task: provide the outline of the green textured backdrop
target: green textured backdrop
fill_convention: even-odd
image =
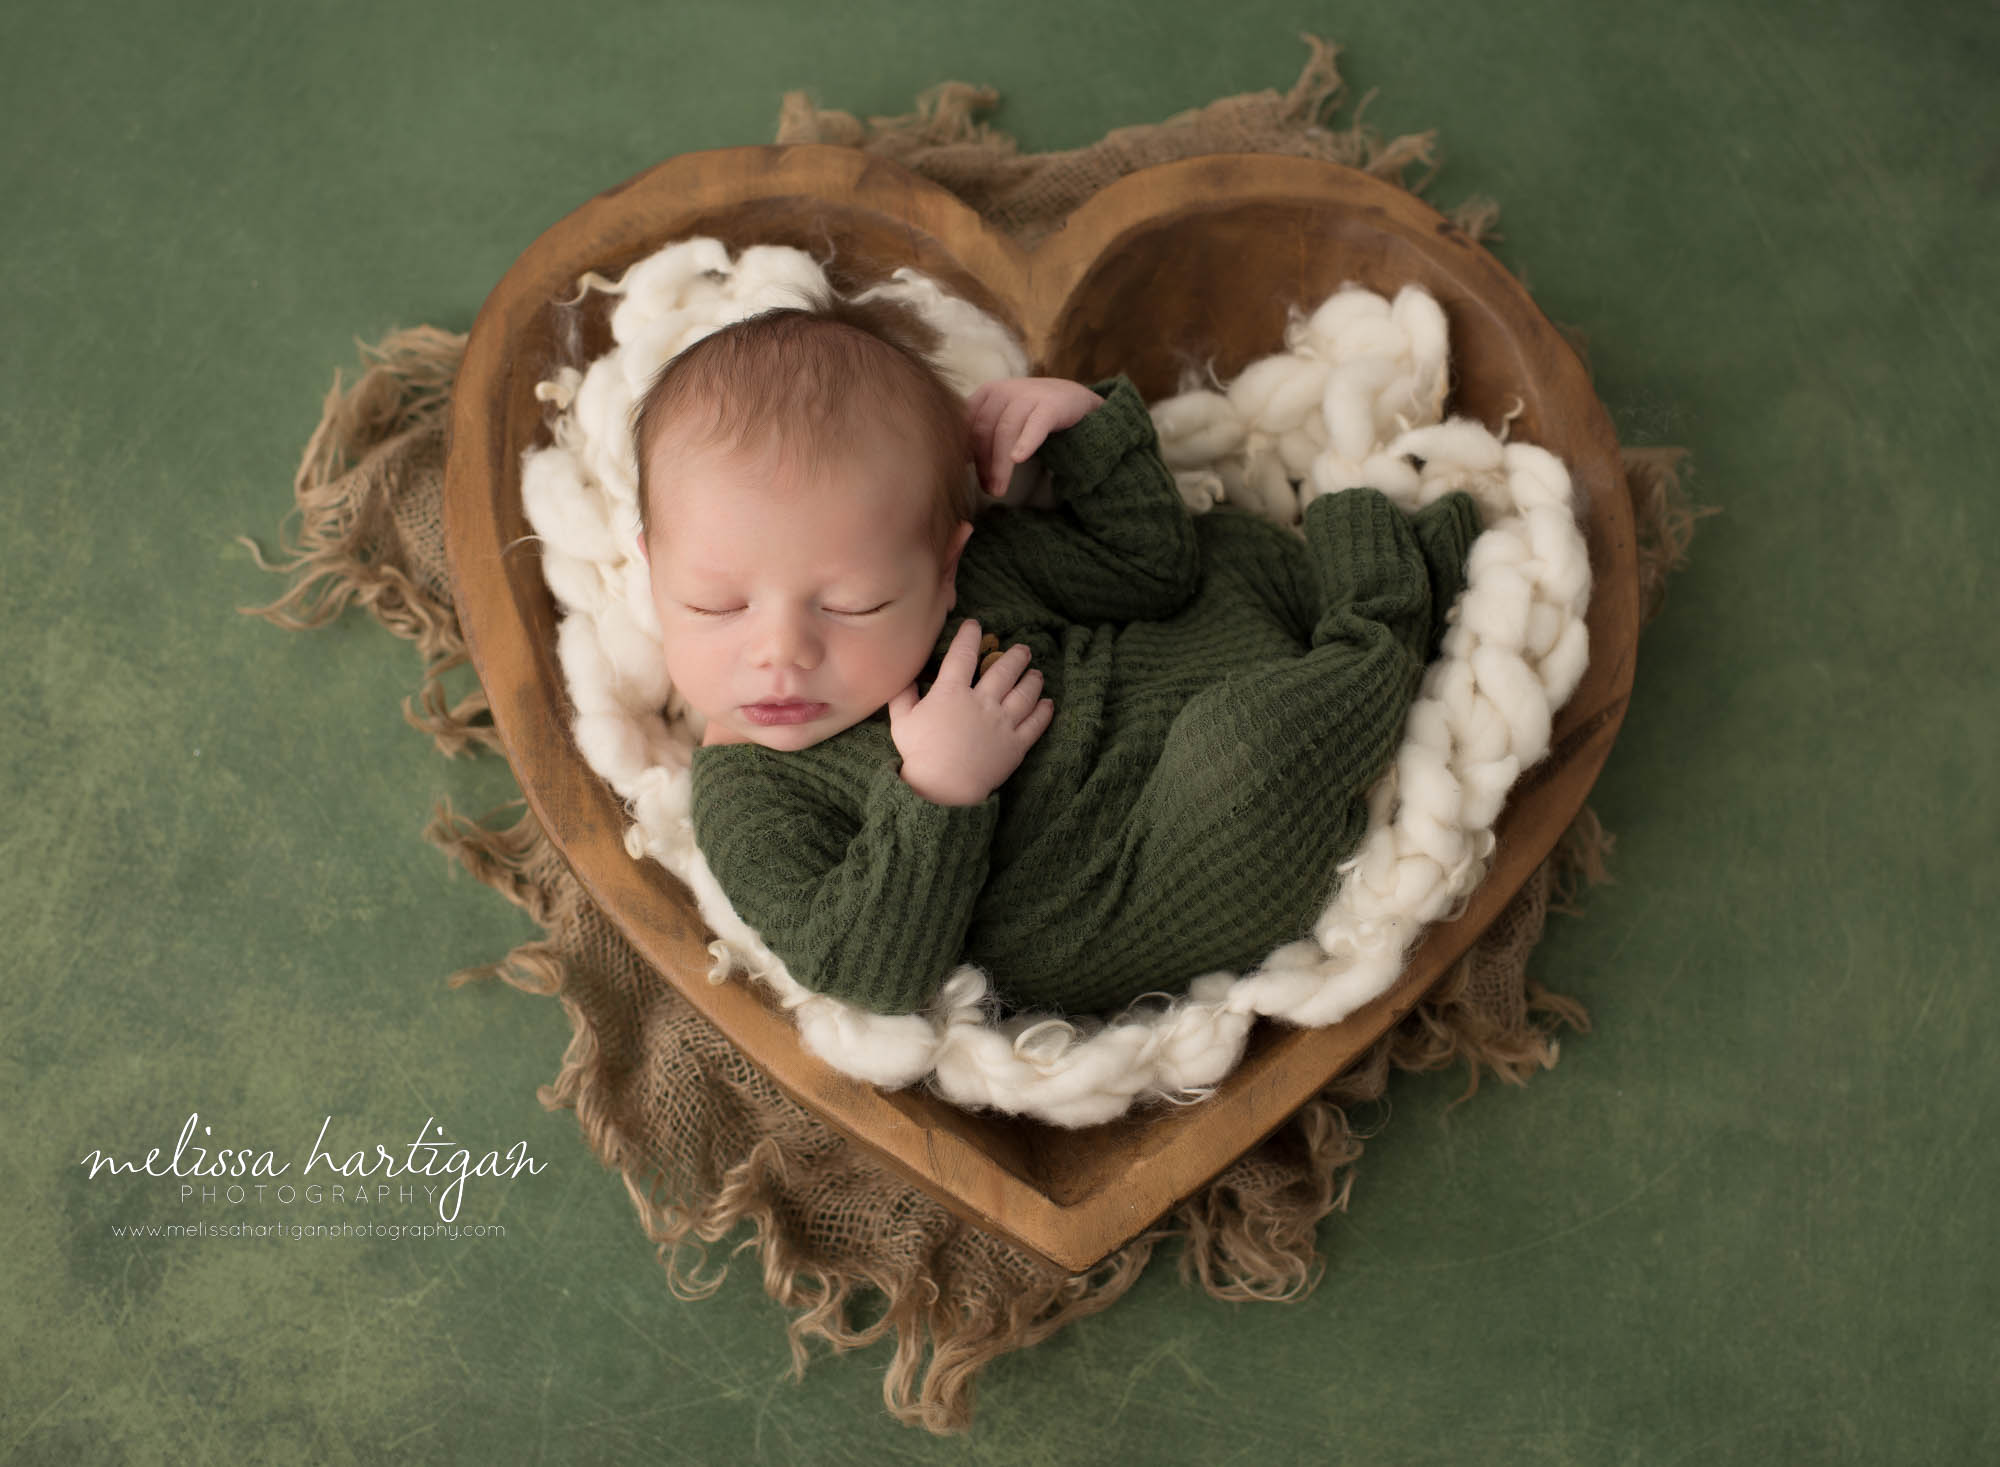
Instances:
[[[1994,339],[2000,334],[2000,25],[1991,6],[1663,3],[1117,5],[680,4],[345,4],[9,7],[0,23],[0,257],[8,287],[0,371],[4,994],[0,1462],[774,1462],[1939,1463],[1995,1460],[2000,1372],[1992,929],[1972,913],[1997,892]],[[1596,1015],[1553,1072],[1446,1113],[1461,1077],[1402,1078],[1346,1214],[1325,1224],[1326,1279],[1304,1304],[1226,1307],[1179,1283],[1167,1258],[1122,1304],[989,1371],[973,1435],[941,1442],[891,1423],[877,1394],[886,1349],[819,1362],[789,1382],[781,1316],[747,1267],[706,1303],[671,1298],[619,1184],[535,1098],[568,1037],[558,1006],[493,985],[452,993],[441,979],[529,935],[527,921],[417,838],[436,796],[479,810],[509,793],[498,763],[447,765],[400,718],[416,658],[359,614],[322,633],[287,635],[234,610],[275,590],[231,536],[271,537],[330,374],[362,339],[420,321],[461,329],[522,247],[587,196],[676,151],[769,140],[784,89],[862,114],[896,112],[945,77],[997,86],[997,123],[1039,150],[1297,76],[1303,28],[1334,38],[1380,129],[1440,128],[1448,165],[1431,198],[1499,197],[1505,258],[1554,317],[1588,332],[1601,390],[1626,440],[1690,445],[1698,496],[1721,505],[1643,648],[1635,701],[1594,802],[1619,839],[1614,884],[1549,933],[1536,972]],[[422,1218],[424,1206],[182,1201],[174,1181],[84,1176],[92,1147],[137,1160],[199,1111],[215,1145],[271,1147],[296,1170],[325,1115],[338,1151],[411,1141],[427,1116],[479,1146],[525,1141],[543,1172],[470,1188],[459,1220],[506,1227],[479,1240],[119,1238],[114,1226]]]

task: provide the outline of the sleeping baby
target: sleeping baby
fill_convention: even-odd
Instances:
[[[1424,665],[1434,655],[1480,521],[1471,497],[1453,492],[1409,516],[1372,488],[1351,488],[1308,503],[1303,536],[1229,506],[1192,516],[1162,460],[1147,407],[1129,380],[1000,379],[961,399],[932,364],[937,334],[905,306],[827,296],[718,329],[669,360],[636,408],[641,534],[671,682],[706,724],[691,767],[695,840],[735,909],[804,986],[883,1015],[921,1011],[961,962],[982,968],[1007,1010],[1100,1014],[1214,971],[1241,972],[1310,930],[1367,827],[1366,793],[1393,759]],[[987,507],[1036,453],[1054,488],[1053,508]]]

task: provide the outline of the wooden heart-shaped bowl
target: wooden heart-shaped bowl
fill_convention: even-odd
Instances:
[[[1032,252],[1015,246],[949,193],[897,165],[842,148],[757,146],[680,155],[589,201],[538,238],[497,285],[478,316],[454,390],[445,520],[458,615],[502,741],[529,803],[585,888],[650,963],[787,1092],[966,1218],[1071,1269],[1086,1268],[1129,1239],[1276,1127],[1407,1011],[1497,915],[1576,815],[1614,740],[1631,688],[1639,619],[1634,536],[1615,435],[1578,359],[1508,271],[1441,216],[1403,191],[1338,165],[1271,155],[1215,155],[1141,170],[1103,189]],[[1015,329],[1036,372],[1092,381],[1125,371],[1149,401],[1174,393],[1183,364],[1208,360],[1223,380],[1282,347],[1288,305],[1311,309],[1350,279],[1387,296],[1413,281],[1434,295],[1449,319],[1455,383],[1450,409],[1496,425],[1519,400],[1511,432],[1563,458],[1585,497],[1592,573],[1589,671],[1555,721],[1552,752],[1519,780],[1498,826],[1493,866],[1460,918],[1428,932],[1395,988],[1338,1024],[1313,1031],[1260,1024],[1239,1067],[1201,1104],[1150,1108],[1081,1132],[957,1108],[922,1090],[883,1092],[834,1071],[804,1051],[789,1018],[750,982],[708,983],[707,935],[690,893],[660,865],[627,856],[621,803],[579,755],[555,648],[556,614],[520,502],[521,454],[549,438],[534,387],[557,366],[609,348],[604,321],[566,305],[586,270],[614,275],[667,242],[691,236],[802,247],[846,290],[909,264]]]

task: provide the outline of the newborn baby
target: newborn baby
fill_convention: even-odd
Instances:
[[[672,683],[706,724],[691,770],[695,839],[735,909],[804,986],[885,1015],[922,1010],[959,963],[977,964],[1010,1010],[1103,1013],[1217,970],[1240,972],[1310,930],[1367,827],[1366,792],[1392,760],[1423,666],[1433,655],[1480,521],[1470,496],[1451,493],[1411,517],[1367,487],[1319,497],[1305,509],[1304,537],[1230,507],[1191,516],[1161,458],[1147,407],[1129,380],[1004,379],[960,399],[931,363],[937,335],[905,306],[827,297],[723,327],[669,360],[634,413],[644,552]],[[979,508],[1037,451],[1054,484],[1055,509]],[[983,632],[1007,647],[980,663]]]

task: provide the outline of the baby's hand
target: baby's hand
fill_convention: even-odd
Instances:
[[[1040,697],[1042,674],[1029,668],[1030,650],[1018,644],[999,657],[974,684],[980,629],[970,618],[960,626],[941,663],[938,679],[920,700],[914,682],[888,704],[893,743],[902,757],[902,779],[920,796],[940,805],[972,805],[984,801],[1020,764],[1027,751],[1053,721],[1053,701]]]
[[[966,400],[973,441],[973,456],[986,492],[998,496],[1006,491],[1014,465],[1024,461],[1040,447],[1049,433],[1071,427],[1102,404],[1103,399],[1082,384],[1061,378],[1004,378],[980,384]]]

